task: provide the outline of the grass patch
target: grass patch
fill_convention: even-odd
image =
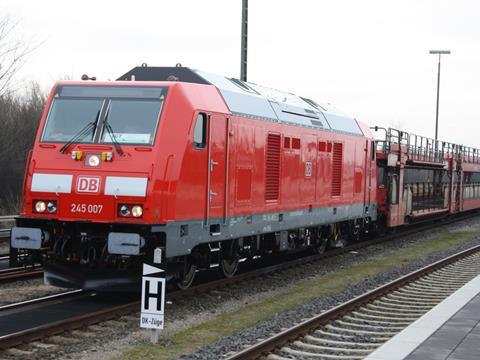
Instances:
[[[120,356],[114,359],[170,359],[193,351],[216,341],[220,338],[245,328],[253,326],[258,322],[268,318],[276,313],[283,312],[327,294],[340,291],[349,286],[378,273],[388,271],[402,264],[410,262],[429,255],[435,252],[446,250],[457,246],[479,235],[480,231],[463,231],[465,232],[446,233],[439,236],[394,252],[383,257],[336,272],[301,282],[277,293],[274,297],[246,305],[232,312],[221,314],[206,322],[197,324],[163,339],[168,346],[154,346],[150,344],[141,344],[130,347]]]

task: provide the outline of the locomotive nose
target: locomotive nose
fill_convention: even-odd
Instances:
[[[68,174],[56,174],[34,173],[31,188],[35,196],[32,207],[34,213],[41,216],[56,218],[62,220],[76,219],[89,220],[112,221],[133,218],[140,221],[144,216],[144,209],[143,204],[146,198],[148,179],[147,174],[138,173],[133,176],[113,176],[85,171],[72,171]],[[127,211],[121,211],[124,207]]]
[[[143,203],[146,197],[148,180],[147,175],[131,176],[100,176],[77,174],[74,191],[70,194],[63,196],[63,200],[60,205],[60,216],[79,218],[86,218],[96,220],[106,220],[113,221],[117,220],[134,219],[138,220],[143,218]]]

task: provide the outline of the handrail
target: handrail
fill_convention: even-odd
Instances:
[[[455,158],[464,162],[480,164],[480,149],[465,146],[438,140],[415,134],[411,134],[404,131],[392,128],[387,129],[378,127],[373,127],[374,131],[385,130],[385,140],[377,140],[377,144],[383,152],[388,152],[392,151],[392,144],[398,145],[398,152],[402,145],[406,146],[408,156],[413,160],[425,162],[442,162],[453,155]]]
[[[15,215],[10,215],[6,216],[0,216],[0,222],[11,222],[15,220]]]

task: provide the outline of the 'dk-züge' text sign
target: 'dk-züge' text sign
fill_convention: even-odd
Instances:
[[[164,315],[165,293],[165,283],[164,270],[145,264],[143,266],[142,289],[141,306],[140,327],[160,330],[164,328]]]

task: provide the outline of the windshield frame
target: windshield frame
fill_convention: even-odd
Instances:
[[[149,101],[154,102],[154,99],[136,98],[109,98],[105,108],[105,112],[101,118],[101,123],[97,133],[95,135],[94,140],[96,144],[109,145],[113,145],[114,141],[109,142],[105,142],[104,134],[108,132],[106,128],[107,123],[112,125],[111,121],[109,121],[108,116],[109,116],[113,101]],[[156,116],[156,121],[153,132],[151,137],[151,141],[147,143],[142,142],[138,143],[128,142],[122,142],[117,140],[120,145],[138,145],[153,146],[155,142],[156,136],[160,121],[160,119],[164,105],[165,100],[161,100],[159,110]]]
[[[55,97],[51,103],[44,123],[40,140],[41,143],[65,143],[69,141],[71,137],[75,136],[75,133],[69,134],[70,138],[67,140],[44,139],[47,135],[47,130],[49,123],[50,118],[54,109],[55,102],[59,100],[91,100],[98,101],[102,103],[97,117],[95,121],[94,134],[93,132],[92,141],[81,141],[77,143],[82,144],[95,144],[99,125],[99,122],[103,115],[105,107],[107,103],[107,99],[96,98],[90,97],[62,97],[64,98]],[[89,123],[85,122],[84,127]]]
[[[114,142],[103,142],[101,138],[106,130],[105,128],[108,112],[113,100],[146,101],[158,101],[160,105],[158,113],[155,119],[155,126],[149,143],[120,142],[121,146],[146,146],[151,147],[155,146],[159,127],[168,91],[168,86],[153,86],[103,85],[76,85],[78,84],[66,85],[61,84],[57,86],[42,128],[39,143],[46,143],[63,144],[69,141],[47,140],[45,139],[48,122],[56,100],[62,99],[81,100],[96,100],[103,101],[100,112],[95,124],[95,131],[93,135],[93,141],[76,141],[75,144],[88,145],[101,145],[114,146]],[[81,88],[80,92],[89,88],[94,88],[94,92],[100,93],[101,88],[105,89],[105,96],[71,95],[73,94],[60,95],[64,89],[69,89],[70,93],[74,92],[76,88]],[[136,92],[140,92],[142,89],[151,92],[157,90],[160,96],[143,96],[145,97],[132,96]],[[122,87],[124,91],[123,94],[114,95],[122,92]],[[108,90],[112,90],[112,94],[108,94]],[[130,89],[132,94],[127,93]],[[72,133],[72,137],[76,134]]]

